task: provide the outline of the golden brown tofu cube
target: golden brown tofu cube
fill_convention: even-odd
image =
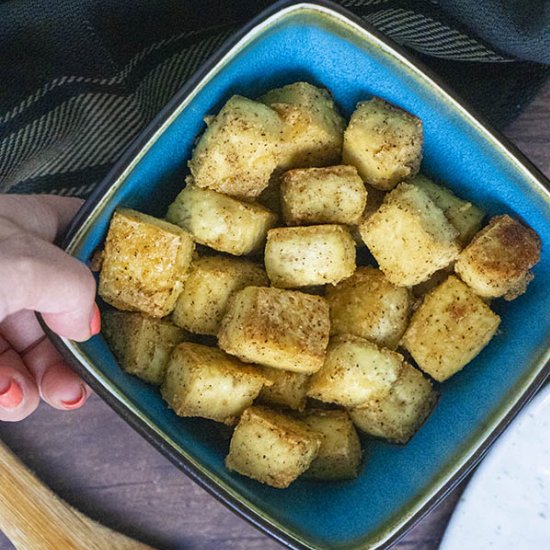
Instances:
[[[318,88],[306,82],[298,82],[267,92],[260,100],[278,112],[284,122],[282,157],[279,162],[279,168],[284,169],[336,165],[341,159],[342,143],[345,124],[330,94],[326,89]]]
[[[351,417],[356,426],[362,431],[372,436],[386,439],[394,443],[407,443],[423,424],[433,409],[437,401],[437,393],[433,388],[431,382],[427,379],[416,369],[405,362],[399,377],[392,387],[388,395],[381,399],[369,402],[365,407],[353,409],[349,411]]]
[[[198,243],[208,246],[216,250],[239,256],[249,254],[260,251],[264,245],[268,229],[274,226],[277,218],[275,214],[256,204],[249,204],[207,189],[201,189],[189,184],[177,197],[168,210],[167,219],[190,232]]]
[[[387,195],[381,207],[360,226],[361,236],[386,276],[391,282],[399,286],[413,286],[428,279],[434,272],[445,267],[457,258],[460,249],[457,242],[458,231],[450,224],[444,214],[422,190],[415,186],[403,183]]]
[[[193,343],[184,342],[176,347],[172,353],[161,389],[162,396],[175,413],[184,417],[203,417],[230,425],[234,423],[245,409],[250,406],[259,393],[263,385],[272,383],[255,368],[245,364],[215,348]]]
[[[466,285],[455,276],[449,276],[447,280],[425,296],[423,302],[413,315],[409,326],[402,339],[403,345],[410,353],[420,368],[436,380],[442,382],[459,371],[481,352],[494,335],[500,323],[500,318]]]
[[[343,155],[344,163],[355,166],[363,180],[374,187],[385,190],[391,189],[404,179],[418,173],[422,157],[423,134],[422,123],[418,118],[405,111],[378,98],[371,100],[358,103],[344,134]]]
[[[110,310],[103,313],[102,318],[102,333],[124,371],[137,376],[147,382],[158,385],[163,381],[170,354],[176,345],[187,339],[187,333],[167,320],[149,317],[137,312],[125,312]]]
[[[359,438],[353,423],[346,411],[338,410],[313,410],[304,414],[299,418],[312,429],[324,435],[318,454],[304,474],[304,477],[325,480],[343,480],[357,477],[362,455]]]
[[[283,123],[278,113],[264,104],[239,96],[232,96],[218,114],[208,119],[208,127],[200,139],[194,151],[189,166],[197,187],[210,189],[245,200],[254,200],[267,185],[271,174],[278,164],[281,155]]]
[[[462,246],[466,245],[479,230],[485,214],[475,205],[458,197],[448,189],[441,185],[437,184],[422,174],[419,174],[414,177],[407,180],[407,182],[418,187],[424,191],[437,207],[441,209],[448,220],[458,230],[458,235],[457,240]]]
[[[273,285],[282,288],[295,288],[333,283],[334,284],[352,275],[356,266],[356,258],[355,241],[347,228],[337,225],[317,225],[317,226],[282,228],[271,229],[268,234],[265,250],[265,264],[268,277]]]
[[[478,233],[469,245],[461,253],[455,265],[455,270],[463,281],[467,283],[477,294],[485,298],[493,298],[503,296],[507,300],[511,300],[524,293],[533,276],[529,270],[539,261],[541,245],[540,238],[532,229],[520,223],[509,216],[505,215],[492,218],[487,226]]]
[[[265,404],[285,407],[296,410],[303,410],[305,407],[309,382],[309,376],[305,374],[278,369],[270,367],[260,367],[262,374],[272,382],[272,386],[264,386],[261,391],[258,399]]]
[[[265,484],[278,488],[286,488],[309,467],[319,450],[322,440],[322,435],[310,429],[307,424],[275,411],[254,405],[244,412],[234,432],[230,445],[230,450],[225,462],[227,468]]]
[[[285,172],[282,177],[281,193],[283,216],[287,225],[300,225],[329,223],[354,225],[359,223],[367,202],[367,194],[366,189],[355,167],[341,165],[323,168],[296,169]]]
[[[396,286],[390,282],[380,270],[372,267],[359,267],[353,275],[333,287],[327,287],[326,298],[329,304],[331,319],[331,334],[351,334],[365,338],[379,345],[392,349],[396,347],[406,329],[412,305],[412,298],[408,289]]]
[[[197,334],[217,335],[230,296],[236,291],[249,286],[269,286],[269,281],[263,268],[252,262],[240,259],[217,256],[205,256],[194,260],[172,315],[172,320],[177,325]]]
[[[403,358],[400,354],[385,348],[381,348],[370,341],[351,335],[333,337],[328,348],[325,362],[321,369],[311,377],[308,396],[326,402],[338,404],[349,408],[358,407],[373,399],[381,398],[388,394],[393,384],[397,379],[401,370]]]
[[[118,209],[113,216],[107,236],[104,250],[102,268],[100,273],[99,294],[105,301],[118,309],[129,311],[141,311],[153,317],[162,317],[171,312],[179,295],[193,255],[194,245],[191,235],[180,228],[165,221],[128,209]]]
[[[272,288],[248,287],[233,294],[223,319],[218,339],[220,347],[229,353],[238,356],[243,360],[294,372],[309,373],[316,372],[323,363],[328,343],[330,325],[328,305],[324,298],[299,292]]]

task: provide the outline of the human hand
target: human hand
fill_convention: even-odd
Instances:
[[[42,399],[57,409],[69,410],[82,407],[91,391],[69,367],[45,335],[33,312],[41,312],[45,323],[59,335],[82,342],[100,331],[100,315],[95,300],[96,285],[90,270],[82,263],[64,252],[52,243],[65,228],[81,204],[80,199],[42,195],[0,195],[0,421],[18,421],[30,415]]]

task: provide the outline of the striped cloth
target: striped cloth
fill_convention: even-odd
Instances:
[[[37,0],[0,3],[0,46],[9,53],[0,62],[0,82],[9,83],[5,91],[0,86],[0,191],[49,193],[86,197],[101,180],[133,139],[154,117],[169,99],[232,32],[269,2],[240,1],[221,3],[211,0],[176,2],[161,0],[156,2],[83,0],[76,4],[68,0],[50,0],[37,10]],[[441,10],[435,2],[382,0],[340,0],[343,5],[416,54],[431,66],[461,94],[496,123],[503,124],[520,110],[548,75],[548,68],[540,64],[521,61],[487,44]]]

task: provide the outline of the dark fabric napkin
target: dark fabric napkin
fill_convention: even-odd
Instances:
[[[139,132],[204,61],[229,35],[272,2],[261,0],[0,0],[0,191],[39,192],[87,196]],[[339,0],[341,4],[412,51],[440,75],[457,92],[497,126],[503,126],[521,111],[550,73],[550,3],[545,0]]]

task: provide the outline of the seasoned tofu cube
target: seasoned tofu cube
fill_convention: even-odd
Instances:
[[[372,267],[359,267],[353,275],[333,287],[327,288],[326,297],[330,308],[331,324],[331,334],[352,334],[369,340],[381,346],[394,349],[397,345],[406,329],[412,305],[412,298],[408,289],[396,286],[390,282],[380,270]]]
[[[230,425],[234,423],[245,409],[250,406],[259,393],[263,385],[272,383],[252,366],[247,365],[215,348],[193,343],[184,342],[175,348],[170,359],[161,389],[162,396],[177,415],[187,417],[203,417]]]
[[[282,177],[281,193],[283,216],[287,225],[300,225],[328,223],[353,225],[359,223],[367,202],[367,194],[365,186],[354,167],[341,165],[323,168],[296,169],[285,172]]]
[[[387,195],[381,207],[360,226],[360,233],[367,246],[379,264],[380,268],[391,282],[399,286],[413,286],[428,279],[434,272],[445,267],[458,257],[459,247],[456,240],[458,232],[450,223],[444,214],[422,190],[415,186],[403,183]]]
[[[342,143],[345,124],[330,94],[326,89],[318,88],[306,82],[298,82],[267,92],[260,100],[278,112],[284,122],[282,157],[279,162],[280,169],[328,166],[339,163],[341,159]]]
[[[437,206],[441,209],[449,221],[458,231],[458,241],[462,246],[466,245],[479,230],[485,214],[475,205],[458,197],[448,189],[435,183],[424,175],[419,174],[410,179],[406,182],[418,187],[423,190],[434,203]]]
[[[359,438],[353,423],[346,411],[340,410],[312,410],[299,417],[312,429],[324,435],[318,454],[304,474],[304,477],[325,480],[343,480],[357,478],[362,456]]]
[[[350,408],[361,406],[370,400],[382,398],[389,393],[391,387],[398,377],[403,363],[403,356],[393,351],[379,347],[375,344],[365,339],[350,335],[333,337],[328,348],[325,362],[321,369],[311,377],[308,396],[325,402],[333,403]]]
[[[307,424],[275,411],[263,407],[253,406],[243,413],[231,439],[230,450],[225,462],[227,468],[265,484],[278,488],[286,488],[309,467],[319,450],[322,440],[322,435],[310,429]]]
[[[509,216],[503,215],[492,218],[487,226],[481,230],[461,253],[455,265],[455,270],[462,280],[466,283],[479,295],[485,298],[492,298],[504,296],[505,300],[512,300],[524,293],[533,276],[529,270],[539,261],[541,245],[540,238],[532,229],[520,223]]]
[[[168,210],[167,219],[190,232],[198,243],[208,246],[216,250],[239,256],[249,254],[260,251],[264,245],[268,229],[274,226],[276,221],[276,215],[260,205],[246,203],[210,190],[197,188],[189,184],[177,197]]]
[[[362,431],[371,436],[387,439],[391,442],[404,444],[408,442],[425,421],[433,409],[437,401],[437,393],[433,388],[431,382],[416,369],[405,362],[399,377],[392,387],[388,395],[383,398],[369,402],[365,407],[349,410],[350,416],[357,427]]]
[[[285,407],[296,410],[303,410],[305,407],[309,382],[309,375],[300,373],[288,371],[270,367],[258,367],[262,370],[262,374],[272,382],[272,386],[264,386],[261,391],[258,400],[266,404]]]
[[[171,312],[179,295],[193,255],[194,243],[190,234],[180,228],[165,221],[128,209],[119,209],[113,215],[105,243],[102,266],[99,281],[99,295],[108,303],[120,310],[143,312],[153,317],[162,317]]]
[[[426,295],[422,303],[413,315],[409,326],[402,339],[403,345],[410,353],[420,368],[436,380],[442,382],[459,371],[481,352],[494,335],[500,323],[500,318],[466,285],[455,276],[449,276],[447,280]]]
[[[218,337],[220,347],[230,354],[238,356],[242,360],[276,368],[309,374],[317,371],[323,364],[328,343],[330,325],[328,305],[324,298],[299,292],[272,288],[248,287],[232,295]]]
[[[401,109],[377,98],[358,103],[344,134],[343,153],[343,162],[356,167],[363,181],[379,189],[388,190],[393,188],[404,179],[414,175],[418,172],[422,158],[423,130],[420,119]]]
[[[217,335],[230,296],[236,291],[249,286],[269,286],[269,281],[263,268],[253,262],[240,259],[217,256],[196,258],[192,263],[189,275],[183,285],[183,290],[178,299],[172,315],[173,322],[177,325],[195,333],[209,335]]]
[[[254,200],[267,185],[271,174],[280,161],[284,125],[278,113],[264,104],[239,96],[232,96],[215,117],[209,117],[207,129],[201,137],[194,151],[189,167],[197,187],[210,189],[245,200]]]
[[[356,253],[354,239],[347,228],[337,225],[320,225],[316,226],[283,228],[271,229],[268,233],[265,251],[265,264],[268,277],[273,285],[282,288],[295,288],[333,283],[334,284],[352,275],[356,266]]]
[[[187,333],[167,320],[149,317],[137,312],[126,312],[110,310],[103,313],[102,318],[102,332],[107,342],[124,371],[137,376],[147,382],[158,385],[163,381],[170,354],[176,345],[187,339]]]

